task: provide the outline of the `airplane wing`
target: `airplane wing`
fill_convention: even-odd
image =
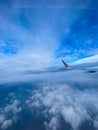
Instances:
[[[69,69],[71,67],[63,60],[62,59],[63,65],[64,63],[65,68]]]
[[[84,64],[85,65],[75,65],[71,67],[71,70],[78,69],[84,70],[85,73],[93,73],[98,72],[98,66],[92,65],[91,64],[92,67],[89,66]],[[63,63],[66,69],[70,69],[70,66],[63,60],[61,60]]]

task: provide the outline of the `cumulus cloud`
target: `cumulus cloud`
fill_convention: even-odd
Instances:
[[[58,119],[55,117],[53,117],[50,121],[47,127],[48,130],[53,129],[51,130],[56,130],[58,128],[59,124]]]
[[[0,116],[0,126],[5,120],[5,116],[6,115],[2,114]]]
[[[12,125],[12,120],[5,120],[1,126],[2,129],[4,130],[8,128],[8,127]]]
[[[18,119],[19,114],[21,111],[21,107],[19,107],[20,103],[19,100],[15,99],[12,99],[11,102],[12,103],[6,104],[6,106],[1,107],[0,110],[1,110],[0,113],[0,128],[3,130],[5,130],[9,127],[13,125],[13,123],[16,123]]]
[[[6,113],[11,112],[14,114],[16,114],[21,111],[21,108],[18,108],[19,103],[20,104],[18,100],[14,100],[13,104],[7,105],[4,109],[5,114]]]
[[[89,114],[93,111],[95,111],[96,114],[98,111],[97,98],[98,92],[94,90],[95,91],[90,91],[89,89],[84,91],[82,91],[75,89],[68,85],[64,84],[59,84],[61,85],[44,86],[40,87],[39,90],[32,92],[32,97],[25,102],[27,103],[32,112],[33,111],[35,107],[36,108],[43,113],[43,114],[47,119],[49,116],[49,121],[47,122],[46,120],[44,123],[45,126],[48,126],[45,128],[50,129],[57,130],[60,125],[62,125],[61,121],[60,120],[60,115],[65,121],[65,122],[69,123],[74,130],[77,130],[80,126],[86,120],[92,121],[92,116]],[[97,120],[96,121],[95,119],[94,124],[97,128]],[[46,108],[42,110],[44,111],[41,111],[41,108]]]

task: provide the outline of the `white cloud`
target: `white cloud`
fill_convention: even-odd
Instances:
[[[16,27],[13,23],[9,23],[9,31],[6,32],[8,33],[7,36],[8,38],[6,39],[13,39],[13,49],[16,45],[18,49],[16,54],[10,54],[10,51],[8,55],[1,53],[0,54],[0,79],[8,79],[9,76],[7,75],[11,75],[12,79],[16,75],[20,76],[21,75],[26,71],[33,70],[43,70],[43,69],[48,67],[52,65],[54,60],[55,53],[59,46],[58,39],[57,41],[57,36],[55,36],[53,31],[47,28],[44,28],[44,32],[42,27],[36,27],[36,29],[37,33],[32,32],[32,33],[25,29],[21,27],[17,26]],[[5,41],[2,39],[1,38],[1,42],[0,46],[4,46]],[[13,32],[12,36],[10,36],[11,32]],[[7,44],[6,47],[7,49]],[[17,34],[18,32],[18,36]],[[10,49],[10,46],[9,47]]]
[[[87,63],[94,62],[98,62],[98,55],[93,55],[95,56],[92,56],[85,58],[79,60],[74,63],[76,64]]]
[[[16,97],[11,97],[11,102],[0,108],[1,112],[0,110],[0,128],[4,130],[6,129],[13,124],[16,123],[19,118],[19,113],[21,112],[20,101],[16,99],[13,99]]]
[[[12,120],[5,120],[1,126],[2,129],[4,130],[8,128],[8,127],[12,125]]]
[[[5,116],[6,115],[2,114],[0,116],[0,125],[4,122],[5,118]]]
[[[79,109],[78,107],[75,108],[71,106],[67,106],[69,107],[64,107],[62,110],[62,115],[65,120],[66,121],[71,124],[74,130],[77,130],[79,126],[85,119],[86,117],[89,121],[90,118],[85,109],[83,108],[82,110],[79,105]]]
[[[55,117],[53,117],[50,121],[48,125],[48,130],[51,130],[49,129],[53,130],[57,130],[57,129],[59,125],[58,119]]]
[[[7,49],[7,46],[12,50],[16,48],[16,54],[10,54],[12,52],[7,52],[9,55],[6,54],[6,52],[5,50],[5,54],[0,52],[0,79],[8,79],[9,76],[7,75],[12,75],[12,79],[15,75],[15,74],[20,76],[20,75],[26,71],[33,70],[38,70],[51,66],[53,63],[55,55],[55,53],[59,46],[58,35],[56,34],[54,26],[53,26],[51,21],[49,21],[49,26],[46,25],[46,23],[44,23],[44,20],[39,18],[39,14],[38,16],[33,15],[35,16],[30,17],[27,15],[28,13],[23,12],[24,16],[30,23],[29,23],[31,27],[30,29],[28,28],[23,27],[25,26],[18,24],[21,23],[21,19],[18,18],[15,22],[12,22],[9,16],[9,19],[8,17],[2,18],[5,22],[1,22],[3,23],[3,30],[2,35],[3,35],[0,40],[0,46],[2,50],[5,45]],[[15,16],[18,17],[20,15],[20,11],[18,10],[16,14],[15,12]],[[9,40],[13,41],[12,42],[11,47],[9,44],[9,46],[5,43],[9,43]],[[39,24],[38,20],[41,20],[40,24]],[[35,17],[35,23],[33,17]],[[53,27],[48,27],[51,26]],[[8,28],[7,30],[5,29]],[[33,27],[34,25],[34,29]],[[44,27],[44,31],[43,29]]]
[[[38,108],[40,111],[40,108],[44,107],[46,109],[43,111],[42,112],[46,118],[51,117],[49,122],[45,122],[45,126],[47,126],[47,129],[51,128],[49,129],[57,130],[58,126],[58,124],[61,125],[59,117],[61,115],[65,121],[66,122],[67,122],[71,125],[74,130],[77,130],[82,123],[86,120],[92,120],[92,118],[90,114],[88,113],[88,109],[91,111],[97,111],[98,113],[98,109],[97,98],[98,92],[93,90],[93,91],[88,90],[82,91],[76,89],[71,87],[72,86],[64,85],[63,85],[59,84],[61,85],[44,86],[40,88],[41,89],[35,91],[34,94],[32,91],[32,96],[27,102],[26,101],[32,112],[34,108]],[[95,120],[95,125],[97,124]]]
[[[19,101],[18,100],[14,100],[13,104],[7,105],[4,109],[5,114],[6,113],[11,112],[14,114],[16,114],[21,111],[21,108],[18,107],[19,103]]]

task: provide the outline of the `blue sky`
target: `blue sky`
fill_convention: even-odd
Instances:
[[[2,64],[6,61],[7,63],[5,64],[14,63],[13,67],[16,64],[22,67],[23,66],[33,67],[38,66],[46,67],[61,63],[61,58],[65,59],[68,63],[72,63],[76,62],[76,61],[84,58],[93,56],[98,54],[98,12],[97,5],[98,5],[97,1],[91,0],[67,0],[65,1],[63,0],[59,2],[59,0],[51,1],[52,0],[48,1],[41,0],[43,1],[36,0],[38,1],[32,0],[24,0],[24,2],[21,0],[0,0],[0,9],[1,7],[0,16],[0,57]]]

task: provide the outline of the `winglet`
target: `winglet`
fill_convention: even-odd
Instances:
[[[68,69],[71,67],[62,59],[61,61],[63,62],[64,66]]]

